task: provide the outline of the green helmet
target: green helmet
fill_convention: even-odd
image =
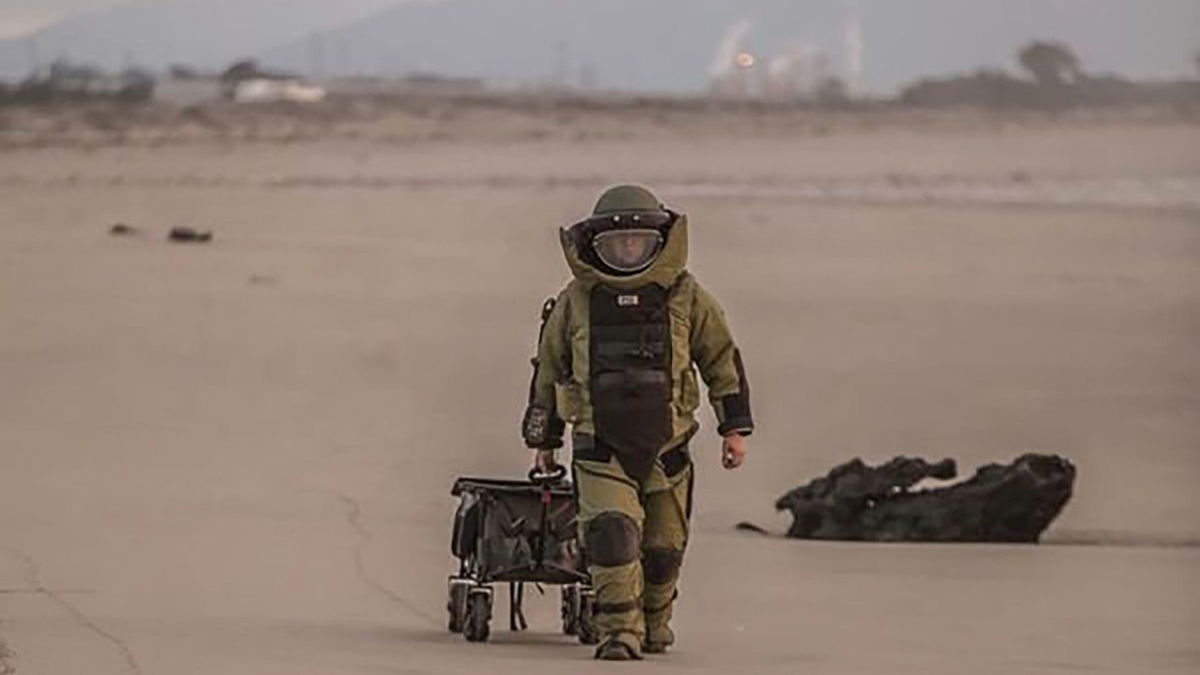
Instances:
[[[593,215],[603,215],[623,212],[644,211],[664,211],[663,205],[648,189],[635,185],[621,185],[606,190],[597,201],[593,210]]]
[[[585,257],[602,271],[619,276],[633,275],[648,268],[663,250],[670,227],[676,216],[664,207],[648,189],[633,185],[622,185],[606,190],[596,203],[592,215],[579,230],[580,245],[586,252]]]

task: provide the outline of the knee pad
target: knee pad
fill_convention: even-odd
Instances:
[[[645,581],[650,584],[660,585],[670,582],[676,578],[682,563],[683,551],[655,548],[644,551],[643,564]]]
[[[584,543],[587,555],[591,563],[606,567],[614,567],[627,564],[638,560],[640,553],[640,533],[637,523],[630,517],[620,512],[610,511],[594,517],[585,528]]]

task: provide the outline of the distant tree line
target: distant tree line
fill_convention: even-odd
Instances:
[[[1027,77],[1019,77],[995,68],[940,78],[924,78],[905,88],[897,99],[901,105],[922,106],[972,105],[999,108],[1060,108],[1078,106],[1140,103],[1163,104],[1200,104],[1200,49],[1192,57],[1198,78],[1143,83],[1111,74],[1090,75],[1069,45],[1051,41],[1034,41],[1021,48],[1015,57]],[[152,100],[157,78],[146,70],[131,68],[119,73],[109,73],[93,65],[74,63],[61,59],[12,86],[0,80],[0,104],[38,104],[103,100],[132,103]],[[238,60],[215,77],[228,98],[240,82],[250,79],[284,80],[297,78],[294,74],[263,69],[256,60]],[[829,77],[816,91],[815,101],[823,104],[844,105],[852,103],[843,81]],[[189,65],[172,65],[167,73],[172,79],[185,80],[209,77]]]
[[[156,80],[152,74],[143,70],[132,68],[116,74],[107,73],[98,67],[85,64],[77,64],[60,59],[13,86],[0,82],[0,104],[41,104],[105,100],[130,103],[138,103],[150,100],[153,96]]]
[[[153,100],[158,81],[156,75],[143,69],[131,68],[118,73],[109,73],[97,66],[60,59],[40,69],[13,86],[0,80],[0,104],[48,104],[105,101],[128,103],[141,103]],[[264,69],[255,59],[243,59],[234,62],[218,74],[210,74],[187,64],[171,64],[163,75],[169,80],[196,81],[210,80],[216,82],[225,98],[232,98],[238,85],[247,80],[263,80],[286,81],[300,79],[297,75],[282,71]]]
[[[1200,103],[1200,79],[1161,82],[1138,82],[1114,75],[1091,75],[1085,71],[1078,57],[1068,45],[1057,42],[1035,41],[1017,51],[1017,61],[1028,76],[1021,79],[1001,70],[983,69],[970,74],[939,78],[922,79],[902,91],[899,102],[906,105],[924,106],[973,105],[988,107],[1059,108],[1076,106],[1151,103],[1183,104]],[[1200,51],[1195,56],[1197,72],[1200,76]]]

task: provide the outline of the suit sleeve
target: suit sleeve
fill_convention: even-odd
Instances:
[[[692,311],[691,355],[709,391],[709,398],[718,419],[718,432],[723,436],[732,433],[748,435],[753,431],[754,425],[751,411],[749,386],[741,354],[734,341],[722,308],[714,297],[697,285]]]
[[[522,423],[522,435],[527,447],[539,449],[554,449],[562,447],[565,425],[556,412],[555,383],[566,378],[570,371],[570,346],[567,333],[567,322],[568,310],[565,292],[560,294],[545,317],[540,332],[536,357],[532,360],[534,372],[531,380],[528,403]]]

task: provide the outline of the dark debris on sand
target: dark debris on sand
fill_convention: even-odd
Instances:
[[[173,227],[168,234],[168,240],[173,242],[182,243],[206,243],[211,241],[214,234],[210,231],[201,231],[186,227]]]
[[[950,479],[957,474],[952,458],[931,464],[920,458],[899,457],[874,468],[857,458],[834,468],[826,475],[790,491],[776,501],[777,510],[790,510],[794,520],[787,534],[795,538],[833,540],[929,542],[990,542],[1035,543],[1072,496],[1076,470],[1070,461],[1057,455],[1025,454],[1010,464],[989,464],[979,468],[971,479],[948,486],[925,490],[911,489],[925,478]]]

